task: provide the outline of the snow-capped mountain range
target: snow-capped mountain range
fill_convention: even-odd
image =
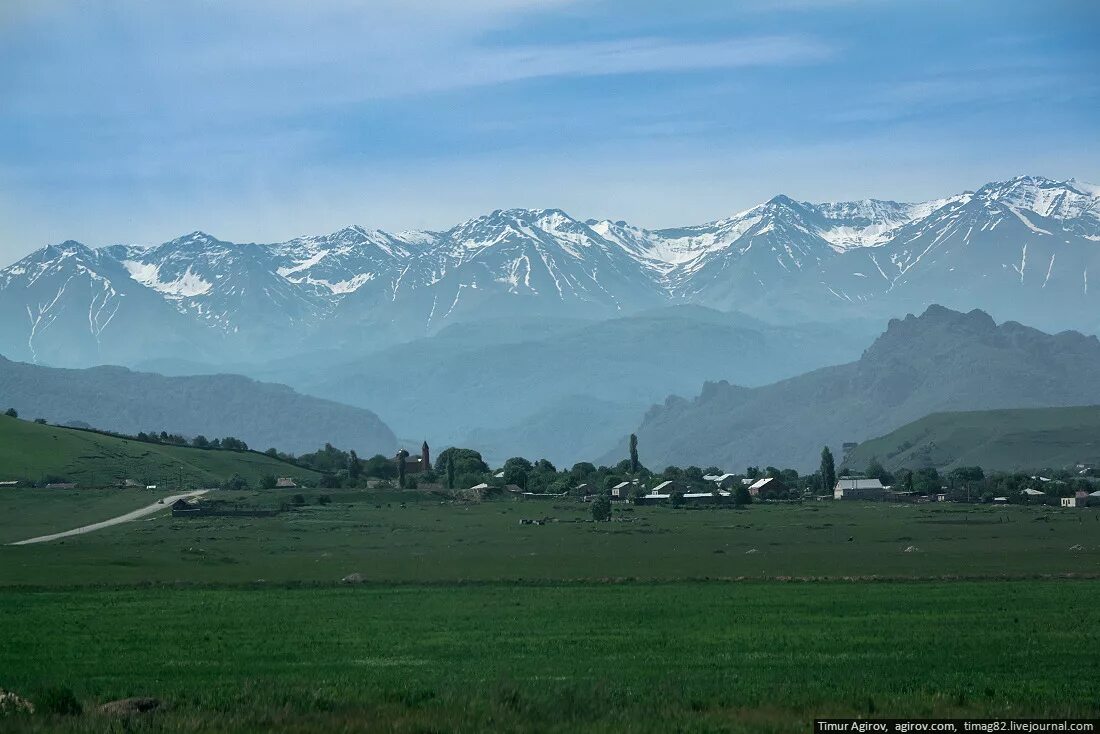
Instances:
[[[118,245],[95,249],[70,241],[41,249],[0,272],[0,354],[62,366],[135,361],[155,355],[223,360],[288,355],[324,346],[361,350],[432,334],[451,322],[512,315],[605,318],[677,302],[744,311],[774,321],[825,320],[856,316],[888,317],[934,302],[957,308],[980,307],[1000,318],[1013,318],[1043,327],[1099,330],[1097,286],[1089,293],[1088,272],[1100,275],[1100,186],[1023,176],[921,204],[877,200],[816,204],[779,196],[720,221],[672,229],[648,230],[618,220],[578,220],[557,209],[501,209],[441,232],[413,231],[391,233],[359,227],[273,244],[234,244],[198,231],[152,247]]]

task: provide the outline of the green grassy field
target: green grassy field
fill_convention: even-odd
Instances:
[[[1100,576],[1100,512],[1036,507],[824,502],[801,505],[754,505],[744,510],[699,510],[659,508],[615,509],[615,523],[588,523],[586,504],[499,500],[480,504],[449,503],[427,493],[317,490],[303,492],[310,505],[272,518],[173,518],[166,513],[153,518],[39,546],[0,547],[0,584],[50,585],[80,583],[128,584],[150,582],[233,583],[334,582],[353,572],[379,582],[447,582],[457,580],[507,580],[769,578],[783,577],[992,578],[1068,575]],[[290,500],[292,491],[210,494],[246,504],[276,504]],[[549,516],[559,520],[541,526],[520,524],[520,519]],[[334,500],[329,506],[315,504],[324,491]]]
[[[6,722],[10,729],[104,731],[107,722],[93,712],[95,703],[136,694],[163,699],[166,709],[135,724],[139,730],[208,730],[555,731],[656,731],[807,732],[814,716],[1100,716],[1100,698],[1089,684],[1100,672],[1100,641],[1095,610],[1100,602],[1100,584],[1077,581],[934,583],[689,583],[520,587],[497,585],[379,588],[231,590],[156,590],[0,592],[0,629],[10,630],[0,651],[0,686],[30,692],[47,685],[70,687],[91,713],[73,718],[41,716]]]
[[[74,528],[106,520],[152,504],[169,493],[142,489],[53,489],[5,488],[0,490],[0,516],[6,519],[0,523],[0,543],[7,543]]]
[[[1010,471],[1041,468],[1072,468],[1077,462],[1100,462],[1100,406],[1018,409],[936,413],[906,425],[884,436],[864,442],[853,451],[847,463],[853,469],[862,470],[875,458],[889,469],[908,468],[927,468],[948,469],[960,466],[980,466],[987,470]]]
[[[106,486],[130,479],[144,486],[151,484],[178,489],[181,483],[184,488],[215,486],[236,472],[254,484],[265,474],[316,480],[316,473],[260,453],[211,450],[148,443],[114,437],[93,432],[46,425],[0,416],[0,480],[11,479],[39,480],[43,476],[54,475],[85,486]]]
[[[165,703],[160,712],[130,721],[126,730],[172,731],[371,730],[407,732],[480,731],[611,731],[806,732],[814,716],[1099,716],[1100,698],[1088,685],[1100,671],[1100,513],[1041,507],[820,503],[711,510],[618,507],[612,524],[587,523],[585,504],[506,500],[467,504],[447,502],[429,493],[327,490],[332,504],[316,504],[321,491],[303,491],[310,505],[272,518],[173,518],[167,514],[58,542],[24,547],[0,546],[0,687],[34,698],[49,686],[71,689],[87,710],[81,717],[35,716],[0,720],[0,729],[18,731],[122,731],[94,708],[104,701],[127,696],[155,696]],[[230,502],[279,505],[291,492],[218,493]],[[0,513],[0,530],[9,535],[20,520]],[[557,518],[545,525],[520,525],[520,518]],[[350,573],[360,573],[367,583],[339,584]]]

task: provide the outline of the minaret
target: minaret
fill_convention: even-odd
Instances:
[[[422,443],[421,452],[421,471],[430,471],[431,467],[430,458],[429,447],[426,441]]]

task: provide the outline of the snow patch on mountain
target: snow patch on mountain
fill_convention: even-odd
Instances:
[[[127,270],[135,281],[158,292],[175,299],[190,298],[208,293],[213,288],[212,284],[193,272],[189,266],[183,274],[170,281],[160,281],[159,276],[160,266],[154,263],[148,263],[130,260],[126,260],[121,263]]]

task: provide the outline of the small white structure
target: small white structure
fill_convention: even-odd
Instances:
[[[1036,497],[1045,496],[1044,492],[1030,488],[1026,488],[1020,492],[1020,494],[1029,497]]]
[[[716,484],[718,488],[723,489],[728,488],[734,481],[736,479],[736,475],[731,473],[723,473],[725,474],[704,475],[703,480]]]
[[[993,504],[1008,504],[1008,498],[1006,497],[993,497]]]
[[[1075,508],[1082,507],[1085,505],[1083,503],[1079,503],[1078,498],[1074,497],[1064,497],[1060,499],[1060,503],[1062,508]]]

